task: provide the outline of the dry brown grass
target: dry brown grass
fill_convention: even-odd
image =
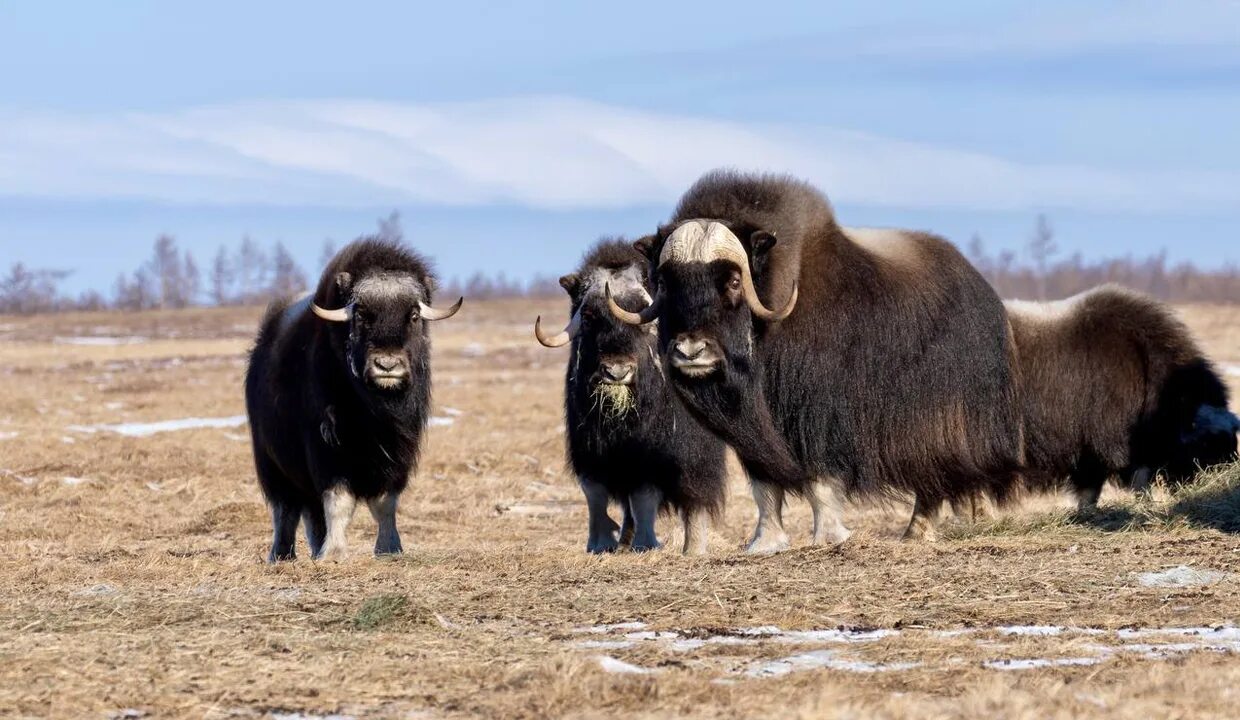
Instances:
[[[1138,518],[1119,527],[1069,516],[1061,499],[1043,499],[998,524],[954,528],[949,539],[925,547],[897,542],[906,508],[856,508],[847,518],[857,535],[839,549],[807,548],[809,518],[803,503],[794,503],[789,521],[797,548],[776,557],[754,558],[738,553],[754,517],[746,486],[734,475],[726,517],[713,532],[709,558],[684,558],[672,552],[586,557],[583,502],[564,466],[559,386],[565,352],[544,350],[531,340],[533,315],[563,316],[561,302],[515,302],[469,305],[457,319],[435,326],[436,414],[460,410],[453,426],[431,428],[423,466],[400,512],[408,553],[394,560],[369,557],[373,524],[361,513],[351,532],[353,557],[343,563],[265,565],[269,522],[252,474],[244,428],[187,430],[139,438],[68,431],[70,425],[240,415],[244,355],[259,309],[0,320],[0,516],[0,715],[102,717],[130,709],[156,717],[258,716],[291,711],[383,717],[591,717],[620,714],[638,717],[1043,717],[1234,716],[1240,664],[1230,651],[1163,651],[1165,659],[1125,650],[1093,663],[1007,671],[986,666],[987,661],[1088,657],[1128,642],[1112,631],[1127,627],[1214,626],[1236,621],[1240,608],[1236,575],[1186,587],[1146,587],[1141,574],[1181,565],[1236,574],[1240,551],[1234,525],[1185,519],[1226,517],[1236,505],[1237,474],[1215,476],[1186,493],[1142,506],[1121,494],[1108,494],[1102,510]],[[1218,360],[1240,365],[1240,310],[1193,307],[1184,312]],[[844,627],[900,630],[884,638],[852,643],[754,641],[736,630],[758,626],[798,630]],[[748,678],[761,662],[825,650],[837,651],[839,660],[879,665],[918,663],[904,670],[809,669],[775,677]],[[664,640],[625,639],[626,630],[582,634],[581,627],[638,620],[679,640],[729,637],[689,650]],[[1105,636],[1069,631],[1053,636],[1007,636],[993,628],[1015,624],[1107,629]],[[63,339],[89,334],[146,337],[147,342],[116,346],[67,345]],[[653,672],[629,675],[604,671],[600,654]],[[674,522],[660,526],[674,548]]]

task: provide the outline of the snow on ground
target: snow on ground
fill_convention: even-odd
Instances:
[[[70,431],[84,433],[111,432],[130,437],[145,437],[159,433],[204,428],[229,428],[238,427],[245,424],[247,420],[245,415],[211,418],[194,417],[146,423],[129,423],[86,425],[72,425],[65,428]]]
[[[70,336],[68,337],[55,337],[53,342],[57,344],[88,346],[116,346],[138,344],[148,342],[148,338],[140,336],[127,336],[123,337],[107,336]]]
[[[1138,583],[1144,587],[1186,587],[1211,585],[1231,577],[1229,573],[1215,570],[1195,568],[1182,565],[1162,571],[1142,573],[1137,576]]]

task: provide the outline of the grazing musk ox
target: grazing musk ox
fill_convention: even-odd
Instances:
[[[269,559],[273,562],[295,558],[294,541],[299,520],[304,520],[307,540],[314,557],[340,557],[345,551],[345,531],[358,499],[365,501],[379,526],[375,553],[399,553],[402,548],[395,520],[398,499],[417,463],[430,397],[429,340],[426,321],[449,318],[459,310],[461,301],[445,311],[430,307],[434,279],[424,258],[397,243],[378,239],[361,239],[347,246],[329,263],[314,293],[294,302],[278,301],[271,304],[262,322],[246,376],[246,397],[257,475],[272,512],[273,540]]]
[[[1036,490],[1059,489],[1064,483],[1074,491],[1082,510],[1095,506],[1105,481],[1114,476],[1138,490],[1146,489],[1154,474],[1162,471],[1173,484],[1191,478],[1199,468],[1234,460],[1240,421],[1228,411],[1228,390],[1187,329],[1167,307],[1147,297],[1114,285],[1100,287],[1061,301],[1046,303],[1011,301],[1006,304],[1016,340],[1023,377],[1027,459],[1026,484]]]
[[[578,270],[559,279],[571,299],[571,320],[565,330],[553,336],[543,332],[540,317],[535,324],[536,339],[547,348],[572,343],[565,379],[566,438],[569,462],[577,475],[587,501],[589,516],[588,552],[611,552],[624,543],[639,551],[659,547],[654,525],[660,506],[677,510],[683,520],[685,554],[705,554],[710,521],[723,510],[726,475],[723,443],[695,422],[669,387],[657,355],[656,340],[651,328],[629,326],[611,317],[603,288],[610,287],[614,298],[625,306],[640,308],[650,303],[646,260],[627,242],[603,239],[588,252]],[[624,510],[624,527],[619,529],[607,514],[609,499],[619,502]]]
[[[760,518],[748,550],[768,553],[788,546],[781,515],[785,490],[808,496],[815,512],[815,542],[840,542],[849,535],[839,518],[838,497],[908,492],[917,501],[905,538],[933,538],[933,519],[943,501],[983,492],[1002,500],[1017,478],[1023,459],[1019,390],[1014,347],[1001,301],[979,273],[946,241],[928,234],[901,230],[849,229],[837,225],[827,198],[807,184],[786,177],[717,171],[705,175],[682,197],[672,218],[644,248],[657,274],[657,294],[652,306],[635,314],[612,303],[613,315],[632,324],[658,319],[660,343],[676,387],[697,418],[733,445],[751,478]]]

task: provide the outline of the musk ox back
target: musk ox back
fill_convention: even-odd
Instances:
[[[347,246],[329,263],[313,295],[294,301],[274,301],[263,318],[246,376],[245,391],[257,476],[272,513],[273,535],[270,561],[293,559],[296,528],[302,520],[313,557],[334,557],[344,553],[346,528],[358,499],[366,502],[379,525],[375,553],[401,552],[401,542],[394,522],[398,499],[417,463],[430,400],[429,339],[426,320],[449,318],[461,305],[439,311],[430,305],[435,281],[425,260],[400,244],[378,239],[361,239]]]
[[[1074,490],[1082,507],[1094,506],[1105,481],[1112,476],[1141,487],[1160,471],[1172,482],[1184,481],[1200,468],[1234,459],[1240,422],[1228,410],[1228,391],[1187,329],[1167,307],[1150,298],[1116,286],[1105,286],[1053,303],[1008,302],[1007,306],[1016,341],[1024,380],[1024,411],[1026,420],[1027,482],[1036,489],[1051,489],[1066,484]]]
[[[906,538],[932,536],[931,520],[942,500],[982,491],[1002,498],[1014,483],[1023,460],[1016,359],[1002,303],[980,274],[945,240],[920,232],[880,229],[848,229],[837,225],[826,197],[804,182],[777,176],[716,172],[704,176],[682,198],[671,220],[647,249],[658,276],[657,311],[617,314],[631,323],[658,318],[660,341],[677,389],[698,418],[735,448],[752,479],[761,517],[750,551],[774,551],[788,544],[779,515],[785,490],[810,495],[818,511],[817,487],[856,496],[908,492],[918,501]],[[837,539],[848,535],[832,510]]]
[[[615,320],[608,311],[605,293],[609,287],[615,300],[627,307],[641,308],[651,303],[646,260],[627,241],[602,240],[587,253],[579,269],[559,280],[571,298],[570,321],[566,330],[551,337],[536,322],[536,335],[541,343],[552,348],[572,342],[565,378],[566,441],[569,461],[581,484],[589,508],[588,552],[611,552],[624,543],[639,551],[659,547],[653,522],[660,507],[679,511],[685,528],[684,553],[705,553],[710,518],[722,511],[726,477],[723,443],[695,422],[670,389],[657,355],[655,336],[651,328],[630,326]],[[624,527],[619,529],[607,514],[609,499],[620,503],[624,511]]]

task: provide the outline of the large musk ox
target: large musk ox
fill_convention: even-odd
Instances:
[[[426,260],[398,243],[377,239],[361,239],[344,248],[327,266],[312,297],[273,302],[262,321],[246,377],[246,397],[257,475],[272,512],[273,536],[270,561],[293,559],[296,528],[302,519],[310,549],[314,557],[339,557],[345,552],[345,532],[358,499],[366,502],[379,527],[375,553],[397,553],[402,549],[395,522],[397,502],[417,464],[430,398],[429,340],[426,321],[452,317],[462,302],[444,311],[430,306],[434,281]]]
[[[1058,302],[1040,303],[1013,301],[1007,303],[1023,374],[1027,460],[1026,481],[1033,489],[1050,490],[1066,485],[1074,491],[1082,510],[1094,506],[1105,482],[1113,477],[1140,490],[1160,471],[1174,484],[1192,477],[1199,468],[1235,459],[1240,422],[1228,409],[1228,391],[1184,324],[1167,307],[1147,297],[1116,286],[1103,286]]]
[[[559,279],[571,298],[570,321],[565,331],[550,336],[542,329],[540,317],[534,326],[538,341],[549,348],[571,343],[565,382],[566,437],[568,457],[585,495],[589,514],[588,552],[612,552],[624,543],[636,550],[656,549],[655,518],[661,507],[678,511],[684,523],[684,553],[705,554],[710,521],[723,509],[726,475],[723,443],[693,420],[669,385],[658,357],[653,327],[636,327],[616,321],[608,310],[605,288],[610,287],[613,299],[625,307],[642,308],[651,303],[646,260],[627,241],[602,240],[588,252],[578,270]],[[624,526],[620,529],[608,515],[609,500],[616,500],[624,510]]]
[[[941,502],[984,493],[1002,500],[1018,477],[1023,458],[1019,388],[1013,343],[1002,303],[987,283],[951,244],[930,234],[900,230],[843,228],[837,224],[827,198],[807,184],[787,177],[716,171],[703,176],[681,199],[670,222],[643,246],[657,275],[657,294],[650,308],[634,313],[612,303],[612,314],[631,324],[658,319],[660,344],[675,387],[697,417],[734,447],[750,476],[760,518],[748,550],[768,553],[788,546],[781,515],[785,491],[807,495],[815,511],[815,542],[840,542],[849,535],[839,518],[837,498],[912,493],[917,502],[905,538],[931,538]]]

